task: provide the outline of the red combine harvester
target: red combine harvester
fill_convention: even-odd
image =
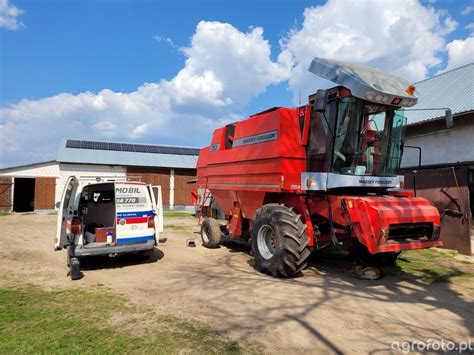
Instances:
[[[340,85],[327,90],[319,90],[309,97],[308,104],[295,108],[276,107],[252,116],[247,119],[215,130],[210,146],[201,149],[197,165],[198,186],[207,198],[211,193],[225,214],[228,224],[222,228],[214,218],[205,218],[201,227],[203,246],[210,248],[219,247],[223,232],[227,238],[250,241],[256,270],[275,276],[286,277],[296,274],[306,266],[306,261],[311,252],[330,244],[349,251],[356,251],[394,262],[400,250],[436,247],[440,246],[440,214],[426,199],[414,197],[412,193],[403,191],[404,178],[397,175],[403,151],[406,120],[402,110],[416,104],[415,88],[402,79],[369,67],[316,58],[308,70]]]

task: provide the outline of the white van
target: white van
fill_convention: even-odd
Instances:
[[[78,259],[85,256],[100,255],[115,256],[122,253],[136,252],[146,256],[151,255],[159,240],[159,233],[163,231],[163,219],[161,187],[148,185],[140,182],[115,179],[105,180],[98,178],[77,178],[73,176],[68,178],[59,206],[55,250],[59,250],[68,247],[68,267],[72,256]]]

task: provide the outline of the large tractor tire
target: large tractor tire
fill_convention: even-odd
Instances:
[[[305,232],[307,227],[301,220],[301,216],[297,214],[290,208],[283,205],[275,204],[267,204],[258,210],[252,225],[251,238],[251,246],[254,257],[254,266],[256,270],[274,277],[289,277],[298,273],[306,267],[306,260],[310,254],[308,245],[309,239]]]
[[[212,218],[206,218],[203,222],[201,226],[201,231],[202,245],[207,248],[218,248],[220,244],[221,240],[221,233],[220,226],[216,219]]]

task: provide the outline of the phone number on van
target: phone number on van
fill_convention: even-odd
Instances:
[[[137,197],[133,197],[129,198],[116,198],[116,203],[119,204],[132,204],[139,203],[139,198]]]

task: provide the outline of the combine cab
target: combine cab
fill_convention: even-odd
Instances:
[[[368,67],[315,58],[308,70],[339,85],[331,89],[318,91],[310,97],[307,105],[296,108],[272,108],[241,121],[215,130],[210,146],[201,149],[198,162],[198,186],[205,191],[209,191],[225,213],[227,221],[225,228],[220,228],[216,220],[208,218],[203,221],[201,232],[204,246],[212,248],[219,245],[223,232],[230,238],[250,241],[257,270],[274,276],[289,277],[306,267],[306,260],[312,251],[330,244],[351,251],[356,251],[371,255],[385,256],[394,261],[400,250],[441,246],[439,213],[428,201],[403,191],[404,177],[397,175],[403,152],[406,120],[402,109],[416,104],[415,89],[402,79]]]

